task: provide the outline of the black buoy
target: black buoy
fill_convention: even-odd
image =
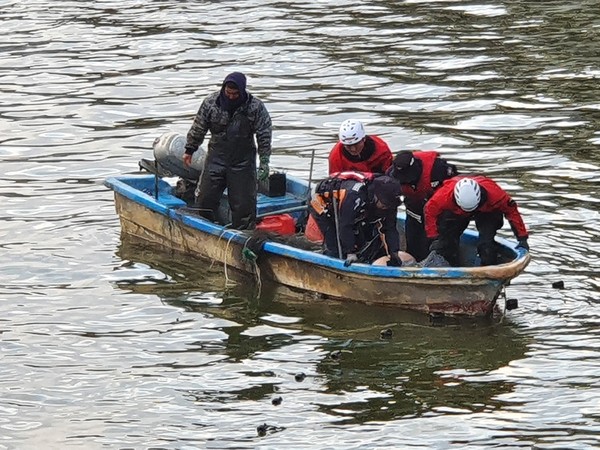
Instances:
[[[429,315],[430,323],[433,326],[444,326],[445,318],[444,314],[439,312],[436,312]]]
[[[275,406],[277,406],[281,404],[282,402],[282,397],[279,396],[272,399],[271,403]]]
[[[393,334],[393,333],[392,329],[388,328],[383,330],[380,332],[380,338],[383,339],[391,339]]]
[[[258,426],[257,429],[257,434],[262,437],[266,435],[267,434],[268,426],[265,422],[264,424]]]
[[[338,360],[341,358],[342,354],[343,353],[339,350],[334,350],[336,351],[333,351],[329,354],[330,358],[334,360]]]
[[[518,308],[518,300],[516,299],[506,299],[505,306],[507,311],[508,310],[512,310]]]
[[[306,375],[302,372],[295,375],[295,379],[297,382],[301,382],[305,379]]]
[[[565,285],[564,286],[564,281],[560,280],[552,283],[552,287],[555,289],[564,289]]]

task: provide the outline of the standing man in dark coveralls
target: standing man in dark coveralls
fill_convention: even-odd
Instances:
[[[392,165],[387,173],[400,182],[406,210],[405,234],[407,250],[417,261],[421,261],[428,256],[430,242],[425,235],[425,224],[423,214],[423,209],[426,202],[441,185],[444,181],[457,175],[456,165],[450,164],[435,151],[402,151],[396,154]]]
[[[517,248],[529,250],[527,230],[515,201],[494,181],[484,176],[455,177],[445,182],[441,188],[437,190],[425,206],[424,211],[426,232],[428,237],[433,240],[430,249],[439,253],[453,266],[458,266],[460,262],[459,255],[459,247],[460,237],[472,218],[479,233],[479,239],[477,247],[482,266],[498,264],[498,249],[494,238],[497,232],[503,225],[504,217],[506,217],[518,241]]]
[[[272,124],[270,116],[263,102],[246,91],[246,78],[243,73],[233,72],[224,79],[221,90],[207,96],[202,103],[188,132],[183,161],[186,166],[191,164],[192,155],[202,143],[209,130],[211,134],[204,167],[196,192],[196,204],[202,216],[215,222],[216,215],[223,192],[227,187],[229,205],[232,212],[232,227],[238,229],[254,229],[256,224],[257,177],[261,181],[268,179],[272,136]],[[260,162],[257,175],[256,160],[257,151]]]

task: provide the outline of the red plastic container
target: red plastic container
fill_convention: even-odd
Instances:
[[[296,226],[294,218],[288,214],[282,214],[278,215],[270,216],[265,217],[258,223],[256,228],[260,230],[276,233],[282,235],[290,235],[295,234],[296,230]]]
[[[310,241],[317,243],[322,244],[324,240],[324,238],[315,220],[312,215],[309,215],[305,231],[305,237]]]

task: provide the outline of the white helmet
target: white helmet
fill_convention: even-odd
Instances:
[[[340,127],[339,134],[339,139],[343,145],[353,145],[361,141],[366,135],[363,124],[359,120],[348,119],[343,122]]]
[[[479,184],[474,180],[470,178],[463,178],[457,182],[454,188],[454,195],[456,202],[461,209],[467,212],[470,212],[476,209],[479,205],[481,198],[481,190]]]

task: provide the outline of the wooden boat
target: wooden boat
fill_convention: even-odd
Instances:
[[[510,280],[519,275],[530,262],[529,252],[516,248],[516,243],[497,237],[502,263],[494,266],[479,267],[476,252],[477,232],[466,230],[461,241],[461,251],[464,267],[393,267],[358,264],[344,267],[344,261],[288,243],[268,239],[257,259],[248,258],[247,245],[253,234],[227,228],[198,216],[186,202],[175,195],[174,186],[155,175],[142,174],[108,178],[104,184],[114,191],[116,210],[119,216],[123,233],[166,248],[212,261],[217,261],[227,266],[268,278],[291,288],[316,293],[320,298],[344,300],[391,306],[436,314],[483,316],[492,314],[498,299]],[[285,195],[278,196],[258,195],[257,208],[259,217],[286,211],[296,216],[304,208],[309,190],[308,182],[287,175],[285,184]],[[399,212],[398,219],[399,229],[403,229],[404,215]]]

